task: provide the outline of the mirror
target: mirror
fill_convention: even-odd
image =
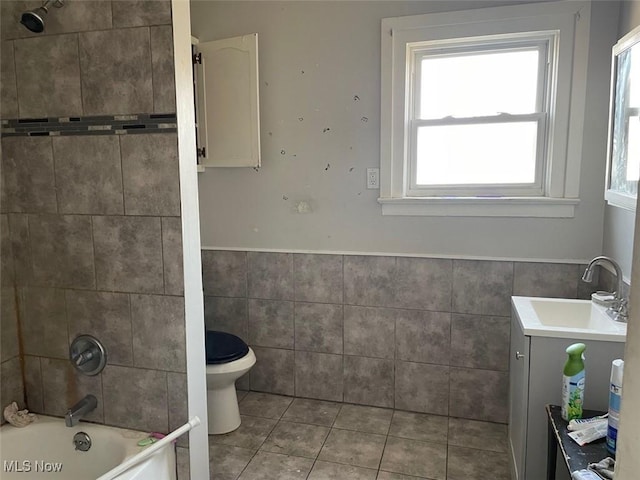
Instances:
[[[608,150],[607,161],[607,186],[605,197],[609,204],[632,210],[635,210],[640,172],[640,28],[639,26],[621,39],[613,48]]]

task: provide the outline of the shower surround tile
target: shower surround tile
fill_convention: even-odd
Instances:
[[[151,57],[149,29],[145,27],[86,32],[78,34],[79,49],[74,52],[75,60],[79,51],[79,59],[82,81],[82,103],[85,115],[99,115],[135,113],[153,111],[153,94]],[[120,1],[112,3],[117,6]]]
[[[296,303],[294,312],[295,320],[295,346],[297,350],[339,354],[343,354],[343,305],[338,305],[311,303]]]
[[[97,285],[99,290],[116,291],[122,291],[136,293],[152,293],[163,294],[164,288],[161,231],[161,222],[159,218],[149,217],[116,217],[96,216],[92,217],[95,252]]]
[[[124,197],[125,211],[127,215],[180,216],[180,199],[177,142],[177,134],[149,134],[147,135],[120,136],[124,190]]]
[[[175,98],[174,62],[173,51],[173,37],[171,24],[162,26],[155,26],[150,28],[150,36],[152,60],[153,89],[154,105],[154,112],[159,113],[176,112]]]
[[[294,300],[293,275],[293,255],[284,253],[247,252],[248,279],[248,297],[253,298],[285,300]]]
[[[510,316],[511,312],[510,298],[512,293],[514,262],[467,260],[453,260],[453,291],[452,312],[486,315]]]
[[[203,279],[203,286],[205,295],[209,295],[227,297],[247,297],[247,252],[203,250],[202,255]]]
[[[168,432],[168,415],[167,372],[109,365],[102,372],[102,379],[104,403],[104,423],[145,431]]]
[[[179,372],[186,372],[185,331],[184,298],[180,297],[157,295],[131,295],[131,317],[134,365],[138,367]]]
[[[25,137],[12,137],[10,138],[2,138],[2,151],[3,211],[10,212],[53,213],[57,212],[54,166],[51,138]]]
[[[162,236],[163,261],[164,269],[164,280],[165,294],[182,296],[184,292],[183,257],[182,242],[182,222],[180,217],[165,217],[161,218]]]
[[[3,118],[15,118],[19,116],[15,65],[14,56],[14,44],[10,41],[2,41],[0,44],[0,116]]]
[[[299,397],[308,397],[332,401],[343,401],[343,380],[342,376],[343,368],[343,359],[342,355],[336,355],[319,353],[295,351],[295,394]]]
[[[5,287],[3,286],[0,291],[0,316],[0,342],[1,349],[0,362],[3,362],[19,355],[18,328],[18,322],[14,287]]]
[[[15,273],[13,251],[10,232],[9,217],[7,214],[1,214],[0,219],[0,279],[2,287],[13,286],[15,281]]]
[[[27,405],[30,411],[37,413],[44,413],[44,400],[41,361],[40,357],[25,355],[24,358],[24,369],[25,391]]]
[[[22,381],[20,358],[17,356],[0,364],[0,401],[2,405],[7,405],[14,401],[17,402],[20,409],[24,409],[26,406],[24,400],[24,388]]]
[[[95,274],[93,239],[91,229],[91,218],[87,216],[65,215],[28,215],[30,246],[33,269],[32,274],[34,279],[38,284],[46,286],[85,289],[94,289],[96,285]]]
[[[17,40],[14,41],[15,59],[29,59],[29,61],[16,62],[16,75],[18,96],[19,114],[21,118],[35,118],[55,116],[79,116],[83,114],[83,106],[81,98],[81,79],[78,57],[78,35],[57,35]]]
[[[343,300],[343,256],[336,255],[294,254],[293,259],[295,294],[295,301],[342,304]]]
[[[52,139],[55,164],[55,179],[58,195],[58,209],[60,213],[73,214],[124,214],[121,164],[119,139],[115,136],[87,136],[85,137],[60,137]]]
[[[21,303],[23,311],[21,321],[24,354],[67,359],[69,354],[69,339],[67,333],[68,329],[64,290],[48,288],[26,287],[21,290]]]
[[[153,25],[163,25],[171,23],[171,9],[170,0],[120,0],[112,3],[113,17],[113,27],[116,28]]]

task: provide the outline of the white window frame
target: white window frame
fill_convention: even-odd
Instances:
[[[573,217],[578,202],[580,171],[590,16],[590,3],[585,1],[566,1],[546,4],[532,4],[382,19],[381,137],[381,185],[379,202],[384,215],[487,216],[540,217]],[[495,196],[467,196],[464,191],[451,193],[447,196],[422,195],[410,186],[411,145],[408,133],[411,127],[410,116],[413,101],[407,93],[410,86],[410,77],[407,73],[411,60],[409,47],[413,45],[461,42],[484,37],[490,41],[500,38],[516,41],[524,35],[539,35],[543,38],[555,37],[552,56],[555,60],[555,75],[546,78],[549,95],[548,116],[546,120],[545,156],[540,193],[510,196],[508,191]]]

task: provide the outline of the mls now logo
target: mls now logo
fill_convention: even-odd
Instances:
[[[3,460],[3,471],[7,473],[21,473],[36,472],[53,473],[62,471],[63,465],[61,462],[52,462],[23,460],[24,461],[12,460]]]

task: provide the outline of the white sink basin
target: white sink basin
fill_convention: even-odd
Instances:
[[[525,335],[551,337],[600,340],[607,341],[624,342],[626,338],[626,324],[614,321],[606,312],[606,308],[587,300],[528,297],[512,297],[512,305]]]

